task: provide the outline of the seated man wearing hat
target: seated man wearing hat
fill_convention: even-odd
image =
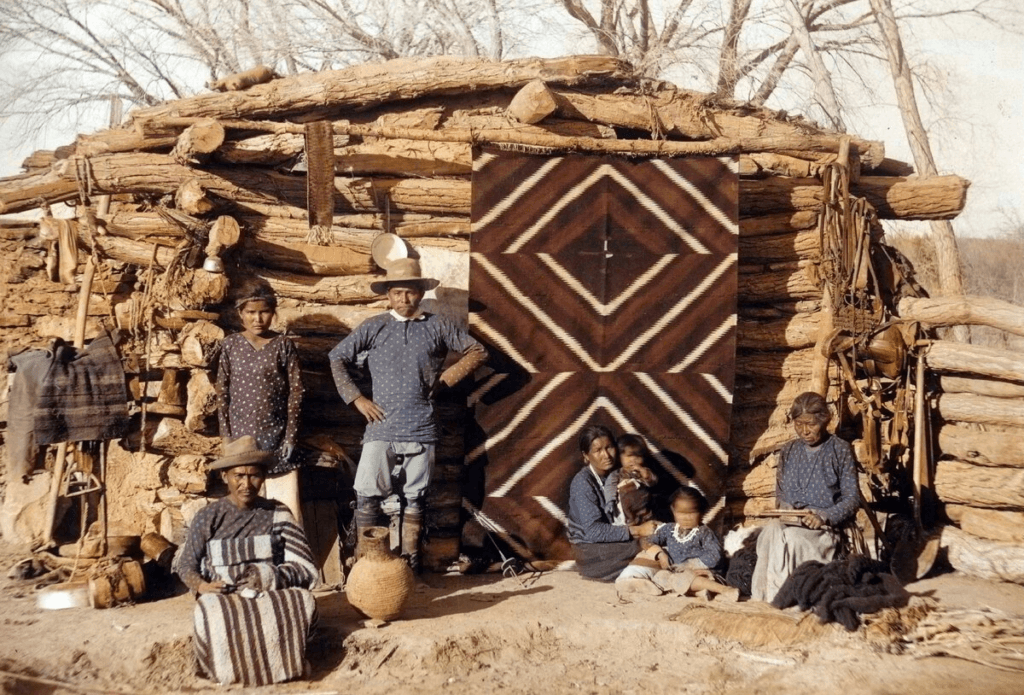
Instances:
[[[333,375],[342,400],[355,406],[368,421],[354,484],[357,500],[355,519],[357,530],[386,523],[381,512],[381,501],[392,493],[392,476],[401,481],[404,502],[400,526],[400,551],[415,572],[419,570],[419,543],[422,530],[424,496],[429,482],[439,431],[432,398],[442,389],[451,387],[487,360],[486,349],[450,318],[422,311],[419,305],[426,292],[438,286],[438,280],[422,277],[418,260],[404,257],[388,265],[386,279],[370,284],[373,292],[386,295],[391,310],[367,319],[329,353]],[[361,393],[347,371],[365,354],[372,382],[372,400]],[[441,373],[448,352],[462,353],[464,357]]]
[[[254,437],[246,435],[224,445],[223,456],[207,467],[220,472],[229,494],[197,512],[175,564],[175,571],[198,598],[194,612],[194,647],[201,674],[221,684],[238,683],[248,686],[259,686],[299,678],[306,673],[305,646],[315,618],[315,601],[310,590],[318,581],[318,571],[302,529],[297,525],[287,505],[258,496],[269,466],[275,461],[275,452],[260,451]]]

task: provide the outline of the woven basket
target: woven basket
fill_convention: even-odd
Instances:
[[[399,616],[414,586],[414,576],[406,562],[393,554],[388,547],[390,531],[383,527],[372,527],[361,530],[359,542],[363,555],[352,568],[345,586],[345,592],[350,604],[366,617],[379,620],[392,620]]]

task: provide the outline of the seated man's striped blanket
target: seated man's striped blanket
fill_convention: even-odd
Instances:
[[[255,509],[239,510],[225,498],[202,510],[193,521],[189,539],[180,558],[182,579],[193,588],[186,565],[198,566],[200,575],[207,581],[221,580],[242,587],[263,587],[254,598],[252,590],[242,589],[230,594],[201,594],[194,612],[195,653],[202,674],[222,684],[239,683],[248,686],[266,685],[301,677],[305,672],[305,646],[316,619],[315,599],[306,588],[315,585],[318,574],[303,533],[285,506],[261,499]],[[206,539],[197,559],[195,549],[205,535]]]

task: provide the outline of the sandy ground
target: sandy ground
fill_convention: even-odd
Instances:
[[[317,594],[321,624],[307,654],[314,668],[311,680],[260,689],[216,686],[193,675],[190,640],[193,599],[185,594],[116,609],[39,610],[31,581],[0,579],[0,693],[168,693],[175,692],[390,693],[679,693],[820,695],[834,692],[893,694],[1024,693],[1024,673],[1002,670],[959,658],[927,657],[896,645],[863,629],[850,633],[835,625],[819,627],[815,619],[749,602],[722,606],[677,596],[654,597],[623,603],[610,585],[589,582],[568,571],[521,577],[425,575],[402,620],[376,628],[367,626],[339,592]],[[908,589],[945,610],[990,609],[1011,613],[1019,635],[1024,625],[1024,587],[947,574],[911,585]],[[20,557],[12,548],[0,546],[1,570]],[[961,641],[974,639],[973,653],[985,656],[985,645],[965,633]],[[813,629],[795,637],[788,627],[800,624]]]

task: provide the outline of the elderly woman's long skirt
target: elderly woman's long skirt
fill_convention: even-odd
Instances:
[[[222,684],[238,683],[248,686],[258,686],[286,681],[304,676],[306,643],[315,621],[316,610],[314,596],[306,589],[290,588],[265,592],[257,598],[247,598],[237,594],[204,594],[199,597],[194,611],[195,651],[199,667],[205,676]]]

